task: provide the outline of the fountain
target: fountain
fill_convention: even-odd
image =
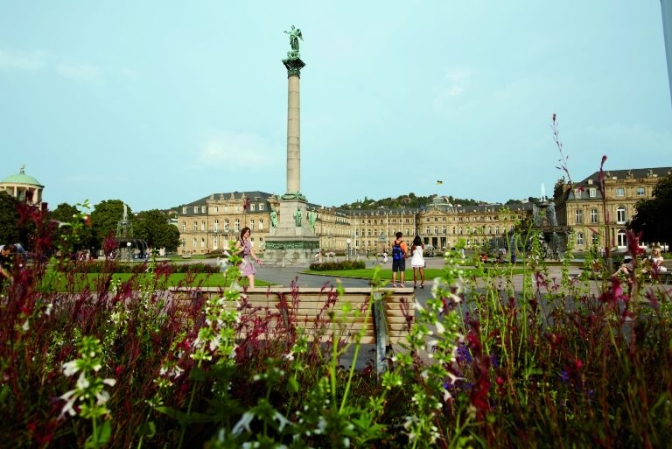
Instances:
[[[568,235],[571,229],[568,227],[558,225],[554,202],[546,198],[544,185],[542,183],[541,188],[541,198],[539,203],[534,205],[533,212],[533,227],[537,229],[541,232],[541,247],[544,258],[560,259],[566,250],[566,245],[567,237],[563,238],[560,234]]]
[[[128,216],[128,207],[124,203],[122,219],[119,222],[118,220],[115,241],[119,245],[114,258],[126,261],[132,261],[137,251],[138,253],[138,259],[144,260],[144,257],[147,253],[147,245],[145,241],[141,239],[137,239],[133,238],[133,225]]]

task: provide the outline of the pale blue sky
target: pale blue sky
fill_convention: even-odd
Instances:
[[[46,186],[44,196],[52,208],[61,203],[122,199],[135,211],[176,206],[217,192],[255,190],[285,194],[287,79],[282,60],[289,48],[286,31],[293,23],[302,30],[301,56],[306,63],[301,80],[301,189],[311,203],[335,206],[367,197],[375,199],[409,193],[450,195],[493,202],[539,195],[542,182],[549,194],[561,173],[556,167],[559,157],[550,128],[552,113],[557,113],[570,173],[577,181],[598,170],[602,154],[608,155],[607,169],[672,166],[672,117],[659,0],[506,0],[324,2],[320,1],[6,1],[0,2],[0,124],[1,178],[17,173],[20,166]]]

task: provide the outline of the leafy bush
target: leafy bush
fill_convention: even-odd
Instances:
[[[167,271],[174,273],[203,273],[212,274],[220,271],[216,265],[204,263],[194,263],[186,264],[172,263],[164,261],[153,265],[151,262],[129,263],[105,260],[106,261],[69,261],[56,265],[60,271],[75,273],[143,273],[147,272],[150,265],[155,269],[166,272]]]
[[[182,293],[168,291],[163,281],[173,264],[158,264],[150,273],[110,286],[103,275],[97,291],[50,288],[50,272],[39,256],[32,265],[14,264],[12,283],[2,285],[0,303],[0,440],[19,448],[40,447],[196,447],[223,448],[253,447],[322,448],[361,447],[391,448],[516,447],[668,447],[672,437],[672,306],[669,292],[652,282],[645,291],[637,276],[627,283],[605,271],[599,284],[570,277],[571,247],[565,254],[560,275],[551,277],[537,245],[521,254],[523,287],[514,291],[507,269],[490,267],[487,275],[475,280],[464,277],[464,259],[458,251],[447,252],[443,272],[433,283],[431,299],[409,311],[415,321],[407,340],[391,349],[385,373],[376,377],[355,333],[347,344],[338,317],[353,312],[336,289],[326,290],[324,307],[311,323],[282,328],[284,318],[277,308],[268,306],[264,320],[252,313],[245,294],[232,287],[206,300],[197,287]],[[297,288],[283,298],[294,311],[300,307],[301,293]],[[533,229],[518,229],[512,241],[535,241]],[[233,264],[224,275],[231,282],[241,275]],[[374,278],[371,298],[381,297],[380,281]],[[34,211],[36,233],[42,229],[41,211]],[[635,255],[638,237],[629,232],[627,238]],[[319,337],[312,339],[302,330],[310,325]],[[367,361],[365,370],[354,369],[361,356]]]
[[[329,261],[321,263],[313,263],[309,266],[310,270],[319,271],[346,270],[365,269],[365,262],[360,260],[344,260],[342,261],[335,261],[333,262]]]

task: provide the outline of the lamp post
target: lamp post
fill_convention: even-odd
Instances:
[[[347,258],[348,262],[350,260],[350,256],[351,244],[352,242],[350,238],[349,237],[346,241],[347,249]]]
[[[181,239],[182,249],[182,255],[186,254],[185,253],[185,243],[186,243],[184,238]]]

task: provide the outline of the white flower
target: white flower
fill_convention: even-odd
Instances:
[[[23,331],[26,332],[28,331],[30,327],[29,326],[29,320],[26,320],[22,326]]]
[[[435,325],[436,326],[436,330],[439,335],[443,334],[445,332],[445,328],[441,322],[437,321]]]
[[[96,396],[97,400],[97,405],[103,405],[107,402],[109,401],[110,397],[109,393],[107,391],[103,390],[95,394],[97,395]]]
[[[232,430],[232,435],[238,435],[244,429],[251,433],[250,424],[254,418],[254,414],[250,412],[246,412],[237,423]]]
[[[78,390],[83,390],[89,387],[90,383],[88,379],[86,377],[84,372],[81,372],[76,384]]]
[[[71,416],[75,416],[76,412],[73,407],[76,398],[75,394],[77,390],[72,390],[67,392],[58,398],[67,401],[63,408],[61,412],[61,417],[66,414]]]
[[[66,377],[69,377],[75,374],[80,368],[78,365],[78,360],[72,360],[74,361],[67,362],[62,365],[63,370]]]
[[[279,422],[279,431],[282,431],[287,424],[291,424],[289,420],[286,419],[283,415],[276,411],[273,417],[273,418]]]
[[[116,386],[116,380],[111,378],[106,378],[108,379],[103,379],[103,381],[102,382],[107,385],[113,387],[115,384]]]

